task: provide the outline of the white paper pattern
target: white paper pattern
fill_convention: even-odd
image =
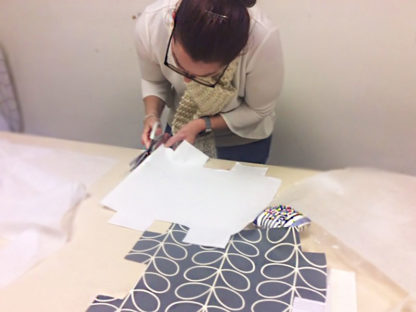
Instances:
[[[302,298],[298,297],[295,297],[294,300],[292,312],[326,312],[326,306],[324,303],[312,300]],[[334,312],[336,311],[331,311]]]
[[[327,308],[326,312],[357,312],[357,297],[356,286],[355,273],[331,268],[328,272]]]
[[[144,230],[150,226],[154,220],[163,220],[185,225],[190,227],[189,235],[183,240],[189,243],[219,247],[224,247],[231,235],[238,232],[254,219],[260,211],[269,204],[280,185],[280,180],[263,176],[257,171],[253,173],[210,169],[202,167],[208,157],[185,141],[174,151],[162,146],[153,153],[146,161],[137,168],[109,194],[103,199],[102,204],[118,212],[110,219],[111,223],[140,230]]]

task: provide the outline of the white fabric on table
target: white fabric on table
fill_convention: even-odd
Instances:
[[[68,241],[77,205],[87,194],[86,185],[91,184],[114,164],[113,160],[89,156],[66,151],[47,149],[14,144],[0,140],[0,238],[5,242],[0,247],[0,288],[4,287],[20,276],[31,267],[50,254],[56,251]]]

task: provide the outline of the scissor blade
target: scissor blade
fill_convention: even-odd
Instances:
[[[149,146],[145,151],[130,162],[130,171],[134,170],[139,165],[155,150],[161,145],[165,142],[165,138],[163,134],[162,134],[151,140],[151,142]]]
[[[144,152],[131,161],[129,165],[130,167],[130,171],[132,171],[136,168],[150,155],[150,151],[149,150],[145,150]]]

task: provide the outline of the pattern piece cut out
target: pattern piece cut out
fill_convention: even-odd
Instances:
[[[298,232],[293,228],[261,229],[242,231],[232,237],[225,249],[211,248],[183,243],[182,239],[186,234],[187,228],[174,223],[165,235],[146,231],[125,259],[147,264],[146,271],[133,290],[123,299],[115,299],[99,295],[86,312],[118,311],[122,312],[151,311],[179,312],[184,311],[192,312],[249,311],[257,312],[274,311],[290,311],[295,297],[299,297],[324,302],[326,298],[326,262],[324,254],[302,252]]]

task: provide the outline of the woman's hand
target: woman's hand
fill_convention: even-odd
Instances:
[[[146,146],[147,149],[149,147],[151,142],[150,135],[153,125],[157,122],[159,122],[159,125],[157,131],[156,130],[156,135],[160,135],[162,132],[162,130],[160,126],[160,120],[157,116],[153,114],[149,114],[146,118],[145,116],[144,125],[144,127],[141,138],[142,144]]]
[[[205,121],[202,119],[196,119],[191,121],[185,125],[173,136],[169,138],[165,145],[166,147],[170,147],[177,143],[181,142],[181,141],[185,140],[192,144],[194,144],[195,141],[198,134],[204,130],[205,130]]]

